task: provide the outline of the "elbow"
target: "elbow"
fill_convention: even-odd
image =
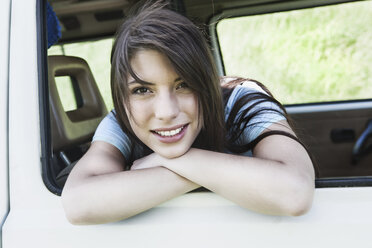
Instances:
[[[84,209],[81,200],[75,199],[78,197],[74,197],[73,192],[67,192],[63,191],[61,197],[62,204],[65,214],[67,220],[73,225],[81,225],[92,224],[94,223],[89,223],[88,218],[88,213],[87,209]]]
[[[88,223],[84,217],[84,216],[75,212],[65,209],[65,214],[66,218],[70,224],[75,225],[84,225],[91,224],[93,223]]]
[[[299,174],[294,174],[297,176],[293,176],[287,177],[287,183],[283,189],[285,193],[286,197],[283,197],[282,202],[284,211],[285,209],[284,215],[293,216],[300,216],[304,215],[309,212],[312,206],[315,190],[315,177],[314,172],[311,165],[309,165],[310,170],[304,171]]]
[[[307,202],[303,203],[297,204],[294,204],[287,209],[287,215],[289,216],[293,216],[293,217],[305,215],[310,209],[312,204]]]
[[[70,213],[66,211],[65,216],[66,214],[66,218],[70,224],[75,225],[80,225],[89,224],[87,223],[86,223],[82,217],[78,215]]]
[[[301,187],[295,188],[294,192],[292,191],[290,196],[284,207],[285,211],[285,215],[292,216],[301,216],[306,214],[310,210],[312,205],[315,188],[312,183],[311,185],[303,185],[303,187]]]

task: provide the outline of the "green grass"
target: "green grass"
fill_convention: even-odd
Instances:
[[[225,67],[226,75],[234,75],[256,79],[264,83],[280,101],[286,104],[372,98],[372,1],[365,1],[325,7],[246,17],[234,18],[223,20],[219,23],[217,29]]]

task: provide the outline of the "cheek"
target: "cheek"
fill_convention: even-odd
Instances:
[[[184,98],[180,104],[183,108],[183,112],[185,112],[188,116],[190,118],[196,122],[198,126],[198,130],[199,128],[200,130],[203,125],[203,115],[201,107],[200,109],[199,106],[198,97],[195,95],[191,96],[189,96]]]
[[[125,110],[127,114],[129,122],[133,130],[138,126],[139,127],[147,123],[150,113],[150,109],[147,105],[142,102],[133,100],[135,101],[130,102],[129,106],[130,108],[130,112],[127,105],[123,105],[125,106]]]
[[[203,113],[202,109],[199,105],[198,97],[196,96],[194,96],[192,102],[193,110],[195,118],[198,120],[198,124],[199,126],[203,126]]]

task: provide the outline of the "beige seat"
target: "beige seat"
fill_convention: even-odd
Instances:
[[[57,55],[48,57],[48,71],[49,91],[52,143],[53,155],[60,165],[62,171],[55,169],[57,176],[57,184],[62,187],[69,172],[72,168],[77,156],[78,158],[87,150],[81,147],[85,144],[89,145],[92,137],[100,121],[106,116],[107,112],[105,104],[89,67],[86,61],[77,57]],[[77,109],[65,112],[56,85],[56,77],[60,76],[68,76],[72,78],[72,82],[76,84],[80,99],[81,105]],[[74,150],[72,155],[67,153]],[[75,152],[80,148],[81,152]],[[62,178],[61,182],[58,181]]]

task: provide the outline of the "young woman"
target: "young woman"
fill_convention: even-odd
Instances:
[[[62,199],[68,220],[75,224],[103,223],[124,219],[149,209],[161,203],[202,186],[250,210],[272,215],[302,215],[311,207],[314,189],[314,169],[308,154],[296,137],[287,121],[285,110],[260,83],[238,78],[219,78],[207,43],[198,28],[186,18],[161,6],[154,5],[142,9],[127,19],[118,32],[112,53],[111,87],[115,109],[99,125],[90,148],[77,164],[69,176],[62,194]]]

